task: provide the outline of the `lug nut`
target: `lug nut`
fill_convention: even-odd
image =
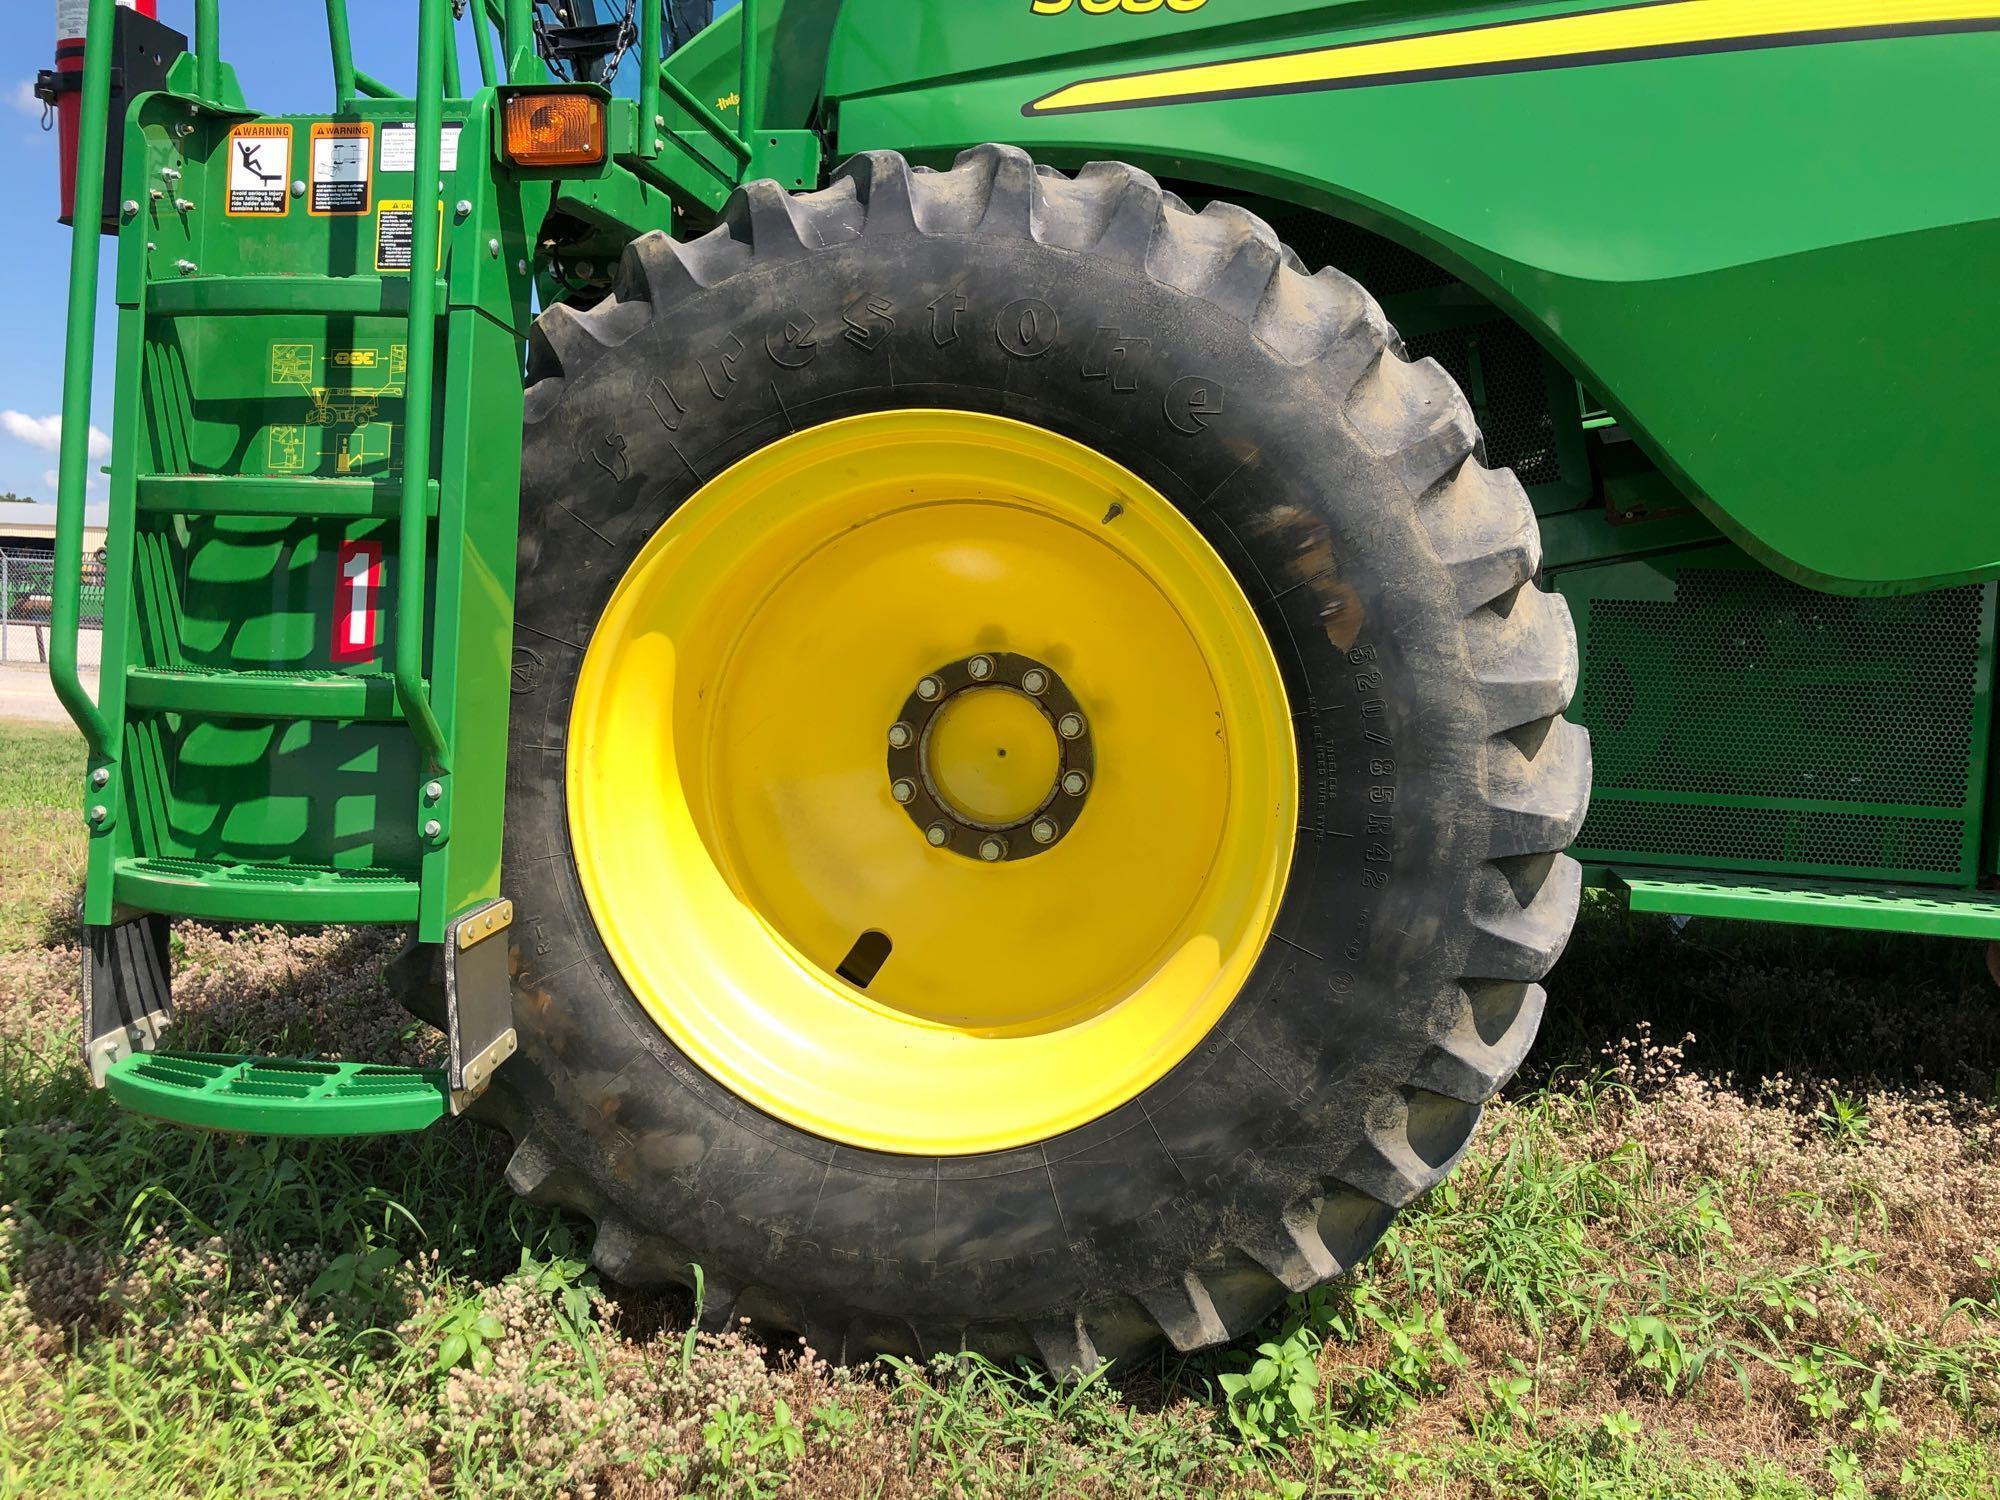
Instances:
[[[928,843],[934,847],[944,847],[950,840],[950,830],[948,826],[942,823],[934,823],[927,828],[926,835]]]
[[[972,657],[967,664],[969,675],[975,680],[984,680],[991,676],[995,666],[989,657],[981,655]]]
[[[1081,796],[1087,788],[1088,779],[1085,773],[1079,770],[1073,770],[1064,774],[1061,780],[1062,789],[1067,794],[1073,796]]]
[[[897,749],[904,749],[912,742],[913,732],[908,723],[898,722],[891,726],[888,732],[888,742],[891,747]]]
[[[1036,842],[1046,844],[1053,842],[1059,832],[1057,824],[1051,819],[1041,817],[1032,824],[1031,833]]]
[[[1024,690],[1031,695],[1039,695],[1045,691],[1048,685],[1047,674],[1039,669],[1031,669],[1023,674],[1021,684]]]
[[[1081,736],[1084,731],[1084,722],[1080,715],[1073,713],[1065,713],[1059,720],[1057,725],[1058,733],[1065,739],[1073,740]]]
[[[442,823],[436,819],[431,819],[424,823],[422,831],[425,838],[436,838],[442,833]]]
[[[1007,847],[1004,841],[997,837],[988,837],[982,841],[978,847],[979,858],[987,862],[995,862],[1001,860],[1007,852]]]
[[[101,789],[109,784],[110,778],[109,768],[99,767],[92,771],[90,778],[90,785],[94,788]]]
[[[925,701],[933,701],[939,697],[942,691],[942,683],[936,678],[927,676],[918,683],[916,691],[919,698]]]
[[[423,789],[423,795],[426,801],[434,803],[441,799],[443,788],[441,782],[433,780],[426,783]]]
[[[108,808],[102,804],[91,806],[89,813],[89,820],[92,824],[101,825],[106,821],[109,815]]]
[[[916,793],[915,783],[906,778],[899,778],[892,783],[891,789],[892,797],[900,804],[907,804],[914,800]]]

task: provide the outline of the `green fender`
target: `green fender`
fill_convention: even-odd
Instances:
[[[2000,61],[2000,4],[1805,0],[1780,10],[1788,30],[1738,36],[1773,8],[1724,0],[1440,6],[1415,0],[827,0],[791,0],[777,35],[826,46],[824,96],[839,155],[886,147],[934,161],[980,140],[1011,141],[1058,165],[1124,158],[1165,176],[1278,197],[1348,216],[1436,258],[1522,320],[1615,412],[1668,474],[1744,548],[1794,580],[1843,593],[1894,593],[2000,575],[2000,497],[1987,442],[2000,325],[2000,113],[1990,106]],[[1274,59],[1230,74],[1182,71],[1215,61]],[[1113,108],[1081,84],[1124,77]]]

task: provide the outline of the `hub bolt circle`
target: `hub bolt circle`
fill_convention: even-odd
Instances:
[[[919,698],[927,702],[936,700],[942,691],[942,684],[936,677],[924,677],[917,685],[916,691]]]
[[[974,656],[967,662],[967,669],[970,676],[975,680],[984,680],[992,675],[993,669],[993,661],[987,656]]]
[[[997,837],[988,837],[978,845],[978,854],[981,859],[988,862],[996,862],[1003,858],[1007,851],[1005,842]]]
[[[948,843],[950,838],[950,830],[948,826],[942,823],[933,823],[926,829],[926,837],[929,844],[935,847],[942,847]]]
[[[892,783],[891,789],[892,797],[900,804],[907,804],[914,800],[916,793],[915,783],[906,778],[899,778]]]
[[[1059,831],[1055,822],[1051,819],[1043,818],[1035,821],[1031,828],[1032,835],[1037,842],[1043,844],[1051,843],[1056,837]]]
[[[1031,695],[1040,695],[1048,688],[1048,676],[1039,669],[1030,669],[1022,675],[1021,683],[1022,689]]]
[[[1088,780],[1084,772],[1079,770],[1073,770],[1064,774],[1061,780],[1062,789],[1067,794],[1073,796],[1081,796],[1088,786]]]
[[[1084,723],[1080,715],[1073,713],[1065,713],[1059,720],[1057,725],[1058,733],[1065,739],[1073,740],[1081,736],[1084,731]]]
[[[913,735],[911,727],[907,723],[898,722],[891,726],[888,732],[888,742],[892,748],[900,749],[905,748],[911,743]]]

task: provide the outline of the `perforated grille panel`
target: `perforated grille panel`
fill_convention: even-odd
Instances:
[[[1585,475],[1566,473],[1558,448],[1548,360],[1533,338],[1512,321],[1476,304],[1452,314],[1476,320],[1416,333],[1402,327],[1411,359],[1433,358],[1450,373],[1473,407],[1486,443],[1488,464],[1511,468],[1529,486],[1584,480]],[[1451,273],[1394,241],[1350,223],[1310,211],[1279,215],[1271,221],[1281,240],[1290,245],[1312,271],[1330,265],[1352,277],[1379,300],[1387,301],[1452,285]],[[1426,309],[1421,316],[1438,318],[1436,309]]]
[[[1752,564],[1732,547],[1716,547],[1680,559],[1576,569],[1557,580],[1572,605],[1583,647],[1583,675],[1572,714],[1593,731],[1596,792],[1577,848],[1586,858],[1909,879],[1971,879],[1987,704],[1979,675],[1992,629],[1991,587],[1971,586],[1900,599],[1850,599],[1807,591]]]
[[[1555,483],[1566,478],[1558,450],[1544,356],[1532,337],[1506,318],[1410,336],[1405,343],[1412,359],[1433,358],[1452,375],[1472,406],[1486,442],[1488,465],[1512,468],[1525,486]]]
[[[1456,278],[1433,262],[1394,241],[1353,224],[1318,213],[1306,211],[1274,215],[1269,219],[1280,240],[1291,247],[1311,271],[1330,264],[1354,279],[1378,299],[1451,284]]]

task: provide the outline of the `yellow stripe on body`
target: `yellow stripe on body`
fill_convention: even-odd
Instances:
[[[1085,81],[1057,90],[1026,107],[1031,114],[1337,86],[1353,80],[1464,69],[1494,68],[1610,53],[1696,46],[1765,37],[1798,37],[1865,29],[1932,26],[2000,19],[1993,0],[1668,0],[1658,3],[1156,71]]]

